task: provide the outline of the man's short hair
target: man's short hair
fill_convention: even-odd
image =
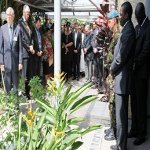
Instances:
[[[139,15],[144,16],[146,15],[145,12],[145,7],[143,3],[141,2],[139,2],[136,7],[135,11],[135,15],[141,14]]]
[[[24,5],[23,8],[23,12],[30,12],[30,7],[28,5]]]
[[[125,2],[120,6],[123,8],[123,12],[126,14],[127,13],[128,14],[128,18],[130,18],[131,20],[132,16],[133,10],[132,6],[130,2],[127,1]]]
[[[85,28],[89,30],[91,30],[91,26],[90,25],[86,25]]]
[[[36,16],[35,19],[35,23],[38,23],[36,22],[41,21],[41,18],[38,16]]]
[[[11,12],[12,15],[14,15],[14,9],[12,7],[8,7],[6,11],[6,15],[7,14]]]
[[[69,27],[71,26],[71,23],[70,22],[66,22],[66,25],[64,26]]]

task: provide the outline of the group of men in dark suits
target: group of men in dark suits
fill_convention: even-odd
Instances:
[[[128,1],[122,4],[120,11],[120,23],[123,28],[120,36],[114,50],[114,57],[113,61],[111,65],[111,73],[114,78],[114,88],[116,108],[116,124],[117,130],[116,137],[117,143],[115,146],[111,146],[111,149],[116,150],[127,150],[127,138],[135,137],[134,145],[140,145],[145,141],[146,137],[146,129],[147,111],[146,113],[147,101],[148,81],[150,64],[149,60],[150,54],[150,48],[149,50],[150,42],[150,22],[148,18],[145,13],[145,8],[143,3],[138,3],[135,10],[135,14],[138,24],[134,29],[131,19],[132,15],[132,6]],[[131,100],[132,122],[132,126],[130,131],[128,134],[128,103],[129,95],[131,96]]]
[[[0,59],[1,71],[4,76],[4,84],[6,92],[9,93],[13,86],[13,90],[14,90],[16,94],[18,92],[19,74],[20,70],[21,71],[21,75],[25,82],[25,93],[24,93],[27,98],[30,99],[30,89],[29,82],[32,77],[36,75],[40,77],[40,66],[42,51],[42,34],[40,30],[41,25],[41,21],[40,18],[36,18],[35,21],[35,25],[32,31],[30,26],[29,28],[30,9],[28,5],[24,5],[23,8],[23,15],[15,25],[14,20],[15,15],[13,8],[10,7],[6,10],[7,24],[3,25],[0,30]]]

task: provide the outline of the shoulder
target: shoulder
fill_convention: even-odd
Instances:
[[[17,23],[20,24],[24,23],[23,22],[23,18],[20,18]]]
[[[135,31],[132,21],[128,21],[130,22],[128,23],[127,24],[123,29],[122,32],[122,36],[126,37],[135,36]]]
[[[150,31],[150,21],[148,20],[147,19],[146,30],[146,31]]]
[[[9,24],[6,24],[1,26],[1,31],[6,30],[6,29],[8,25]]]
[[[21,27],[19,23],[18,22],[14,24],[14,28],[17,29],[21,30],[20,29]]]

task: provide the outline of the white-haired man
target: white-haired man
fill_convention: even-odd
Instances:
[[[30,95],[29,94],[30,88],[28,84],[29,84],[30,74],[30,57],[36,52],[33,50],[31,34],[31,30],[29,26],[30,10],[29,6],[28,5],[24,5],[23,8],[23,15],[22,17],[18,22],[21,28],[22,36],[23,52],[23,65],[22,76],[25,80],[25,94],[28,99],[30,99]]]
[[[13,86],[13,90],[17,93],[19,77],[18,78],[18,73],[22,68],[22,43],[21,39],[22,39],[20,30],[20,26],[16,25],[14,25],[14,18],[15,16],[13,8],[9,7],[6,11],[7,24],[3,25],[0,30],[0,59],[1,71],[4,72],[4,83],[6,90],[6,91],[8,94]]]

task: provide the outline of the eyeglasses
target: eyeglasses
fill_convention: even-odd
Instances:
[[[14,16],[14,14],[5,14],[8,16]]]

